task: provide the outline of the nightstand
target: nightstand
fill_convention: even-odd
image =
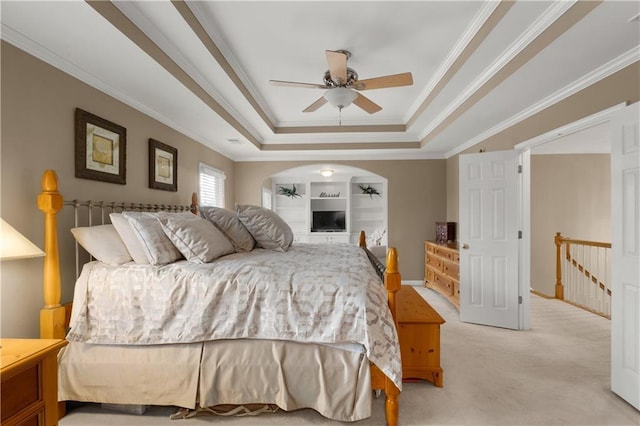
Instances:
[[[66,345],[68,341],[57,339],[1,339],[0,390],[1,405],[0,410],[0,421],[3,426],[26,425],[53,426],[58,424],[57,377],[57,354],[60,348]]]

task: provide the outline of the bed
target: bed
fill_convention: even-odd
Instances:
[[[70,342],[59,355],[59,399],[117,404],[166,405],[181,407],[185,416],[223,406],[276,406],[285,410],[311,408],[328,418],[344,421],[356,421],[370,416],[372,390],[385,392],[386,424],[397,425],[402,372],[395,320],[395,293],[400,287],[396,250],[389,247],[386,268],[382,268],[365,246],[363,234],[360,247],[346,244],[335,245],[288,244],[270,228],[283,229],[265,210],[251,205],[236,212],[257,243],[253,249],[240,250],[236,241],[226,232],[217,210],[199,211],[195,195],[190,207],[166,207],[174,213],[119,212],[108,216],[124,215],[137,232],[147,231],[150,239],[168,238],[181,255],[174,259],[163,252],[156,253],[157,264],[141,264],[133,260],[114,264],[94,260],[82,266],[75,288],[73,304],[62,305],[56,215],[64,206],[53,170],[44,173],[38,205],[45,218],[45,258],[43,287],[45,304],[40,314],[41,338],[66,338]],[[218,231],[216,243],[208,242],[212,222]],[[219,233],[227,237],[231,249],[220,242]],[[153,206],[152,210],[165,210],[165,206]],[[263,232],[274,237],[266,240]]]

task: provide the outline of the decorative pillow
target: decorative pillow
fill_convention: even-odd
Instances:
[[[200,210],[202,217],[212,222],[219,230],[223,232],[228,239],[233,245],[236,252],[246,252],[250,251],[255,247],[255,241],[251,234],[239,219],[236,213],[227,209],[215,207],[201,207]]]
[[[121,213],[110,213],[110,219],[125,245],[130,255],[136,263],[143,264],[147,264],[151,263],[148,249],[140,239],[138,234],[133,228],[129,219],[136,218],[162,218],[173,217],[189,219],[196,219],[197,216],[189,212],[136,212],[126,211]],[[158,224],[156,230],[164,237],[161,225]]]
[[[110,219],[126,248],[130,256],[136,263],[143,264],[148,264],[149,262],[148,258],[141,243],[135,234],[133,229],[128,219],[121,213],[110,213]]]
[[[125,245],[112,224],[87,227],[80,227],[72,228],[71,232],[78,243],[92,256],[96,259],[104,263],[111,265],[121,265],[131,261],[132,259]]]
[[[182,258],[182,254],[173,244],[164,232],[158,217],[146,217],[137,215],[133,217],[127,217],[135,235],[141,244],[146,255],[149,263],[153,265],[162,265],[174,262]]]
[[[198,263],[208,263],[222,256],[236,252],[231,243],[222,232],[215,227],[210,221],[199,218],[197,220],[178,218],[166,218],[159,220],[165,233],[174,245],[189,262]]]
[[[242,223],[249,231],[255,240],[257,245],[262,248],[280,251],[287,251],[293,241],[293,233],[289,226],[278,214],[271,210],[262,207],[249,205],[239,205],[237,208],[238,217]]]

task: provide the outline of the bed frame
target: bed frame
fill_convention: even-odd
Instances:
[[[43,281],[44,306],[40,312],[40,338],[45,339],[64,339],[68,328],[71,311],[71,303],[61,305],[61,281],[58,244],[57,221],[56,214],[66,205],[73,205],[76,209],[76,221],[77,219],[77,207],[81,205],[90,207],[94,205],[102,209],[104,219],[104,206],[113,210],[136,210],[157,211],[161,210],[184,211],[188,210],[197,213],[197,195],[192,195],[192,206],[141,205],[118,203],[109,203],[79,202],[75,200],[66,204],[58,190],[58,182],[56,173],[52,170],[45,170],[42,179],[42,190],[37,199],[38,208],[44,213],[45,235],[45,250]],[[375,365],[371,364],[371,381],[372,389],[376,391],[384,390],[385,396],[386,423],[390,426],[396,426],[398,422],[399,410],[398,398],[400,391],[391,380],[382,373]],[[390,247],[387,252],[386,267],[384,274],[384,282],[388,295],[389,306],[397,328],[396,307],[396,293],[401,287],[401,278],[398,268],[398,259],[396,249]],[[365,235],[361,231],[359,243],[361,247],[366,248]],[[78,263],[78,255],[75,262]]]

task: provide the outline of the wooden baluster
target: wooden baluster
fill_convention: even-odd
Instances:
[[[40,311],[40,337],[51,339],[56,338],[61,339],[65,337],[65,309],[61,304],[61,281],[60,276],[56,213],[63,208],[63,197],[58,191],[58,183],[56,173],[52,170],[46,170],[42,179],[42,191],[38,196],[38,208],[45,214],[45,253],[43,279],[44,308]]]
[[[562,279],[561,255],[562,239],[561,233],[557,232],[554,239],[556,247],[556,277],[555,296],[557,299],[564,300],[564,295]]]

